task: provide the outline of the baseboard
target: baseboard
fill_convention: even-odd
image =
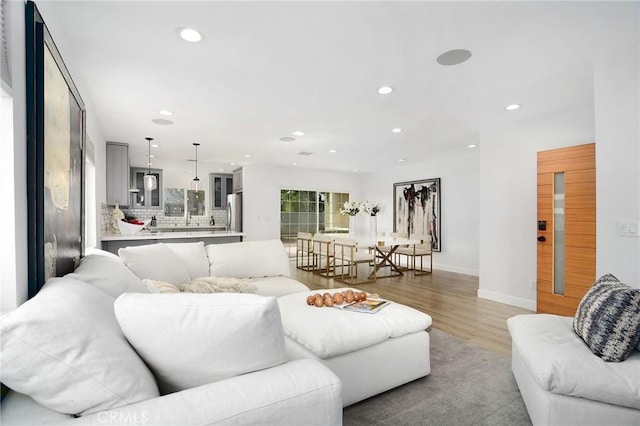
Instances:
[[[512,296],[505,295],[500,293],[479,289],[477,292],[477,297],[502,303],[534,311],[536,310],[536,301]]]
[[[457,273],[479,277],[479,271],[474,269],[464,268],[453,266],[434,263],[433,267],[435,271],[438,270]]]

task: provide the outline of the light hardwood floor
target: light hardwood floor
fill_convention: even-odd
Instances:
[[[436,270],[430,275],[415,276],[410,272],[406,272],[403,276],[378,279],[376,283],[362,284],[353,287],[369,293],[377,293],[383,298],[407,305],[430,315],[433,320],[433,327],[492,351],[509,355],[511,351],[511,341],[506,324],[506,319],[517,314],[534,313],[528,310],[483,299],[476,298],[479,277]],[[296,269],[294,264],[292,269],[295,273],[294,277],[312,290],[345,287],[350,287],[342,283],[334,283],[334,280],[322,277],[309,272]]]

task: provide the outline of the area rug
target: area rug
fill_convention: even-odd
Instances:
[[[532,425],[511,370],[509,356],[492,352],[476,346],[441,331],[433,329],[430,331],[431,341],[431,365],[432,371],[430,375],[348,407],[344,409],[343,425],[460,425],[507,425],[511,426]]]

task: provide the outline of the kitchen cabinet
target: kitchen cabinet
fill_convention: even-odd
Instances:
[[[233,184],[233,174],[221,174],[209,173],[210,203],[210,209],[226,209],[227,205],[227,195],[234,193]]]
[[[131,207],[140,207],[162,209],[163,182],[162,175],[162,169],[150,169],[150,173],[156,177],[157,181],[157,188],[151,191],[145,190],[143,181],[144,177],[149,171],[147,168],[131,168],[131,177],[134,187],[138,189],[138,192],[132,194],[132,200]]]
[[[242,168],[240,168],[233,171],[233,192],[235,193],[242,192],[243,188],[243,172]]]
[[[129,190],[130,186],[129,173],[129,146],[125,143],[107,142],[106,147],[106,197],[108,205],[114,205],[117,203],[121,206],[129,206]]]

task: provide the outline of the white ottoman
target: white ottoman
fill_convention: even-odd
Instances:
[[[431,317],[410,307],[393,302],[374,314],[344,311],[336,308],[307,306],[306,297],[316,293],[333,293],[343,291],[349,288],[340,288],[301,292],[279,297],[278,301],[286,337],[285,344],[290,359],[311,358],[317,359],[333,371],[343,382],[343,406],[347,406],[429,374],[430,370],[430,339],[426,330],[432,323]]]

